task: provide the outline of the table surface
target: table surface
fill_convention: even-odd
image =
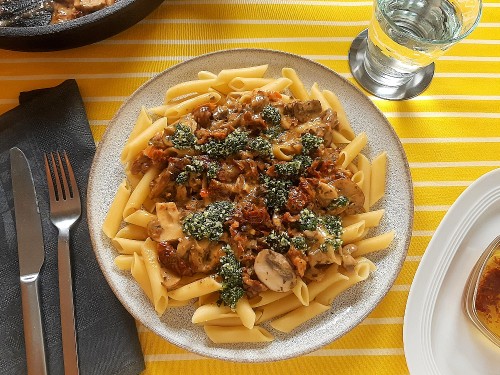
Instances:
[[[430,86],[421,96],[408,101],[392,102],[370,97],[389,119],[402,142],[410,164],[415,194],[415,220],[409,252],[401,272],[392,288],[377,308],[358,326],[344,337],[309,355],[289,360],[263,364],[238,364],[203,358],[179,348],[161,339],[139,324],[138,329],[147,367],[142,375],[163,374],[260,374],[264,372],[278,374],[408,374],[403,347],[403,317],[410,286],[420,261],[433,234],[447,210],[466,187],[482,175],[500,166],[500,0],[490,0],[484,3],[483,16],[478,27],[468,38],[452,48],[436,64],[436,73]],[[158,72],[194,56],[223,49],[251,47],[280,50],[298,54],[324,64],[355,83],[349,70],[347,56],[350,44],[357,34],[367,27],[372,11],[372,1],[246,0],[171,0],[165,2],[145,20],[118,35],[100,43],[71,50],[42,53],[26,53],[0,50],[0,114],[16,106],[19,92],[37,88],[53,86],[68,78],[75,78],[80,86],[95,140],[99,141],[109,121],[125,99],[138,87]]]

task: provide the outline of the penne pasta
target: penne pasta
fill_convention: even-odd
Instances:
[[[248,301],[247,297],[242,297],[236,305],[236,312],[242,323],[246,328],[251,329],[254,327],[256,316],[255,312],[252,308]]]
[[[148,236],[146,228],[142,227],[132,224],[128,224],[121,229],[117,232],[115,237],[136,240],[140,240],[144,241]]]
[[[282,92],[292,84],[291,80],[287,78],[281,77],[261,87],[260,90],[265,91],[273,91]]]
[[[271,83],[275,81],[274,79],[264,78],[257,78],[239,77],[235,77],[228,83],[228,87],[232,90],[238,92],[247,92],[256,89],[260,88]]]
[[[137,210],[129,215],[123,219],[126,223],[133,224],[141,227],[146,228],[149,222],[156,220],[156,215],[150,213],[150,212],[143,210]]]
[[[332,107],[330,105],[319,88],[318,84],[315,82],[312,86],[310,92],[310,97],[313,99],[319,100],[321,104],[322,109],[325,110]]]
[[[330,305],[324,305],[316,301],[312,301],[308,306],[301,306],[294,310],[279,318],[275,320],[270,323],[271,327],[281,332],[289,333],[294,329],[305,322],[326,311],[330,309]]]
[[[356,242],[357,250],[355,254],[357,256],[362,256],[373,252],[382,250],[387,248],[393,240],[395,236],[395,231],[390,231],[383,234]]]
[[[346,216],[342,219],[342,223],[344,227],[349,226],[361,221],[364,221],[365,225],[365,228],[370,228],[378,226],[385,211],[384,209],[375,211],[371,211],[359,214],[354,215]]]
[[[133,253],[133,261],[130,268],[131,274],[136,281],[144,292],[150,301],[154,302],[151,284],[146,268],[145,264],[142,257],[137,253]]]
[[[135,253],[141,253],[142,251],[142,245],[143,247],[145,241],[135,240],[116,237],[112,239],[112,243],[115,248],[121,254],[127,254],[131,255]]]
[[[219,306],[216,304],[207,304],[201,306],[196,309],[192,317],[192,323],[196,324],[199,323],[206,323],[215,320],[219,319],[234,318],[238,318],[241,322],[241,320],[236,312],[232,312],[229,307],[225,306]]]
[[[126,144],[122,153],[121,158],[122,163],[128,162],[134,159],[142,150],[146,148],[150,139],[157,133],[164,130],[167,125],[167,119],[163,117],[157,120],[147,128],[136,136],[133,140]]]
[[[189,99],[176,105],[166,109],[164,116],[167,118],[173,118],[175,119],[193,111],[199,106],[203,104],[210,103],[217,103],[221,99],[221,95],[215,92],[208,92]]]
[[[340,153],[337,163],[343,168],[344,168],[356,158],[360,152],[365,146],[367,142],[367,138],[365,133],[361,133],[353,139]]]
[[[244,68],[222,70],[217,76],[217,81],[226,83],[230,82],[234,78],[238,77],[251,78],[259,78],[263,77],[268,68],[267,64],[263,65]]]
[[[123,270],[130,270],[131,266],[133,262],[133,256],[131,255],[117,255],[119,256],[115,257],[114,262],[118,269]]]
[[[363,180],[360,185],[361,190],[362,190],[365,197],[365,201],[363,207],[365,211],[369,211],[370,203],[371,179],[371,165],[369,160],[361,152],[358,156],[358,168],[363,174]]]
[[[169,88],[166,92],[165,98],[164,102],[167,103],[173,99],[173,98],[180,97],[187,94],[194,93],[202,94],[203,93],[207,93],[209,89],[215,82],[215,78],[210,79],[203,79],[184,82],[173,86]]]
[[[372,162],[372,177],[370,183],[370,198],[369,196],[370,203],[370,207],[377,203],[384,195],[385,187],[386,168],[387,162],[387,153],[383,152],[376,157]]]
[[[295,286],[292,290],[293,293],[302,304],[302,305],[307,306],[309,305],[309,291],[306,283],[300,278],[299,277]]]
[[[339,122],[339,133],[349,140],[353,140],[355,138],[355,134],[348,120],[347,115],[337,96],[330,90],[323,90],[322,92],[323,96],[328,103],[330,107],[337,113],[337,118]]]
[[[354,223],[349,226],[345,227],[341,237],[344,244],[348,244],[357,241],[363,234],[365,230],[365,224],[364,220],[361,220],[355,223]]]
[[[163,314],[168,305],[168,296],[166,288],[162,284],[162,279],[161,268],[159,263],[155,243],[149,237],[144,243],[142,247],[142,256],[145,266],[150,283],[155,310],[160,317]]]
[[[189,300],[195,298],[220,290],[223,286],[212,277],[205,277],[205,278],[198,280],[174,290],[171,291],[169,295],[170,298],[178,300]]]
[[[376,269],[375,265],[370,261],[365,258],[357,258],[357,263],[351,271],[347,271],[345,274],[346,279],[339,282],[333,285],[332,287],[325,290],[316,296],[315,300],[320,303],[324,305],[331,305],[336,297],[341,293],[353,285],[367,279],[370,273]]]
[[[112,238],[116,236],[121,225],[122,219],[122,214],[127,202],[129,199],[131,192],[127,185],[125,181],[119,186],[113,201],[108,211],[102,227],[103,232],[108,238]]]
[[[151,190],[150,185],[154,178],[158,177],[159,171],[155,168],[150,168],[147,172],[143,177],[139,183],[135,188],[131,194],[127,202],[123,211],[123,216],[124,218],[130,215],[134,212],[140,209],[147,198]]]
[[[290,68],[282,68],[282,76],[291,80],[292,82],[289,89],[294,97],[300,100],[308,100],[310,99],[309,95],[306,90],[303,83],[299,77],[294,69]]]

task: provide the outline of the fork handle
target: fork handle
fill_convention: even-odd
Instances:
[[[69,230],[60,230],[58,238],[58,264],[59,286],[61,322],[62,337],[64,368],[65,375],[79,375],[78,362],[77,345],[75,325],[75,320],[73,296],[72,279],[69,240]]]
[[[24,326],[27,368],[28,375],[47,375],[47,370],[43,330],[40,307],[40,303],[38,283],[39,277],[37,273],[32,275],[22,276],[20,279],[23,314],[23,324]]]

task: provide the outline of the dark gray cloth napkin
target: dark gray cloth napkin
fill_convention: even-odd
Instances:
[[[74,80],[67,80],[55,88],[37,90],[20,94],[20,105],[0,117],[0,375],[26,374],[25,352],[19,279],[19,270],[10,168],[9,148],[18,146],[28,158],[34,179],[42,222],[45,246],[45,261],[41,271],[42,320],[45,330],[47,361],[50,375],[64,374],[61,340],[57,264],[57,229],[50,223],[48,196],[42,153],[57,150],[66,150],[72,163],[80,191],[82,204],[82,216],[72,229],[70,246],[72,259],[80,373],[84,375],[136,375],[144,369],[144,362],[134,320],[121,305],[106,282],[93,253],[87,225],[86,197],[88,174],[95,151],[95,147],[78,87]]]

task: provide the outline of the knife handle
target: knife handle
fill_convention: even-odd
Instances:
[[[38,282],[39,278],[37,273],[20,277],[22,305],[23,309],[23,318],[25,341],[27,364],[28,375],[47,375],[47,371],[44,339],[41,315]]]
[[[58,244],[58,263],[59,285],[60,302],[61,324],[63,352],[65,375],[79,375],[77,345],[75,323],[74,305],[73,294],[70,251],[69,242],[69,227],[67,230],[59,229]]]

